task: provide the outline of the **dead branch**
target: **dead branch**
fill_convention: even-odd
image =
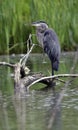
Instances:
[[[31,34],[30,32],[29,37],[27,41],[27,53],[28,53],[30,49],[30,44],[32,47],[33,42],[32,44],[32,36],[36,36],[36,34]]]
[[[33,85],[37,83],[42,83],[47,85],[51,85],[50,84],[52,80],[52,79],[56,80],[60,80],[58,81],[65,83],[65,81],[61,79],[58,78],[63,77],[78,77],[78,74],[60,74],[52,76],[48,76],[46,77],[42,74],[41,73],[37,73],[32,75],[25,75],[27,76],[24,75],[22,79],[21,76],[22,78],[21,73],[21,64],[19,63],[14,64],[10,64],[5,62],[0,62],[0,65],[4,65],[10,67],[14,69],[14,78],[15,90],[16,88],[20,89],[22,85],[23,87],[22,88],[25,88],[25,86],[28,91],[29,89],[32,85]],[[30,72],[27,70],[26,70],[26,71]]]
[[[32,36],[30,33],[28,40],[27,41],[27,54],[22,57],[19,62],[23,67],[24,68],[28,58],[30,53],[31,53],[32,50],[35,45],[35,44],[32,43],[32,38],[31,40]],[[31,44],[32,45],[29,51],[29,44]]]
[[[54,79],[57,80],[63,83],[65,83],[67,82],[59,78]]]
[[[51,81],[51,79],[59,80],[56,78],[61,77],[78,77],[78,74],[61,74],[52,76],[43,77],[34,81],[30,84],[28,85],[27,89],[28,89],[33,85],[40,82],[43,83],[45,82],[47,86],[48,85],[49,85]],[[61,80],[60,79],[60,81],[61,81]]]
[[[24,58],[20,59],[20,63],[24,68],[25,66],[25,65],[30,54],[32,50],[35,45],[34,43],[31,47],[29,52],[24,56],[22,57]]]
[[[15,66],[15,64],[11,64],[6,62],[0,62],[0,67],[1,65],[10,67],[14,68]]]

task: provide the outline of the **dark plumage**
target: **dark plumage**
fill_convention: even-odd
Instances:
[[[58,39],[56,33],[51,29],[47,29],[44,33],[43,42],[44,50],[45,54],[46,52],[51,61],[52,67],[52,75],[54,75],[54,70],[57,71],[58,71],[59,64],[60,52],[60,47]]]
[[[51,62],[52,68],[52,75],[54,75],[54,71],[58,71],[59,66],[60,52],[60,46],[58,38],[54,30],[53,29],[49,29],[47,24],[45,24],[47,23],[43,21],[39,21],[37,22],[33,22],[32,25],[33,26],[37,27],[36,28],[36,30],[37,38],[39,42],[43,48],[45,53],[47,53],[48,56]]]

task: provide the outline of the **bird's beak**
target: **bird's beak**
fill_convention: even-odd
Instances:
[[[34,22],[30,25],[37,27],[41,26],[40,25],[39,23]]]

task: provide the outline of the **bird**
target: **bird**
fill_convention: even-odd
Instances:
[[[58,71],[59,67],[60,55],[61,52],[60,45],[57,34],[56,33],[54,30],[54,29],[48,27],[48,24],[44,21],[35,21],[37,22],[32,22],[32,27],[33,25],[36,29],[36,33],[37,39],[39,43],[43,49],[44,51],[48,56],[51,62],[52,72],[52,77],[54,75],[54,71]]]

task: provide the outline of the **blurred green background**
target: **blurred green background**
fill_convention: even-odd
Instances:
[[[76,50],[78,41],[78,0],[0,0],[0,54],[4,54],[19,53],[26,53],[26,42],[30,33],[35,33],[35,29],[30,26],[30,23],[34,21],[42,20],[47,22],[49,26],[55,30],[57,34],[58,35],[62,50],[65,51],[72,51]],[[35,52],[42,51],[37,48],[33,51]],[[36,38],[33,38],[33,42],[36,43],[37,43]]]

